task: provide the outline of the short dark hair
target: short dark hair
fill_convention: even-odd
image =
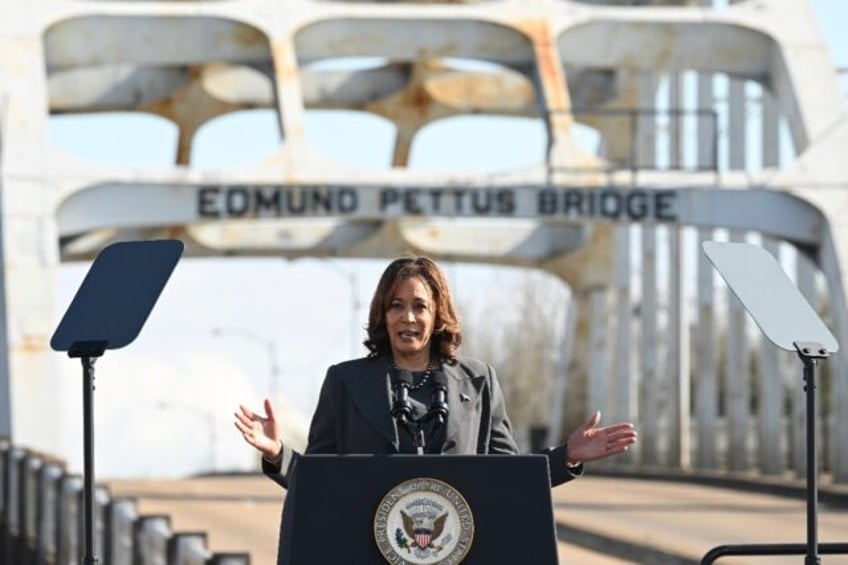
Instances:
[[[386,314],[396,288],[401,281],[414,277],[419,277],[428,285],[432,293],[435,306],[434,330],[430,338],[431,356],[454,365],[456,361],[457,350],[462,340],[460,325],[446,277],[440,267],[431,259],[421,256],[398,258],[389,264],[381,276],[371,302],[367,331],[368,339],[363,343],[370,351],[369,357],[391,354],[391,347],[386,322]]]

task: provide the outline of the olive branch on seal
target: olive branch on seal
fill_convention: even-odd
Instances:
[[[409,548],[413,545],[407,537],[404,534],[401,528],[397,527],[395,533],[395,539],[398,546],[404,549],[409,553],[411,553]]]
[[[406,537],[401,529],[402,528],[396,528],[395,535],[395,540],[398,546],[404,549],[409,553],[411,553],[410,548],[412,548],[415,544]],[[444,549],[444,545],[439,545],[432,542],[428,548],[436,555]]]

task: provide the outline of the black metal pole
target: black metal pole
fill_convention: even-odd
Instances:
[[[93,404],[94,380],[94,364],[96,357],[82,357],[83,373],[83,407],[84,429],[84,475],[83,479],[84,521],[84,544],[83,565],[97,565],[97,559],[94,555],[94,526],[93,521],[94,493]]]
[[[816,426],[816,390],[815,373],[816,359],[802,355],[806,398],[806,430],[807,450],[806,454],[807,488],[807,552],[804,565],[818,565],[820,561],[818,554],[817,525],[817,504],[818,500],[817,471]]]
[[[710,550],[701,561],[701,565],[709,565],[722,556],[737,555],[805,555],[805,565],[820,565],[819,552],[826,554],[848,554],[848,543],[825,543],[819,546],[817,536],[817,505],[818,501],[816,431],[816,393],[815,370],[818,360],[827,358],[831,353],[816,342],[793,342],[803,364],[804,390],[806,394],[806,437],[807,443],[806,462],[807,544],[739,544],[718,546]]]

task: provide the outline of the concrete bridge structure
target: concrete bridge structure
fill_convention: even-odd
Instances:
[[[562,278],[572,292],[570,357],[562,361],[550,421],[553,436],[567,425],[562,405],[603,406],[612,419],[637,420],[644,441],[624,463],[667,468],[804,474],[803,407],[798,367],[767,344],[752,343],[740,304],[723,298],[697,243],[714,238],[757,241],[790,265],[799,286],[825,315],[840,343],[848,343],[844,280],[848,269],[848,170],[842,165],[848,141],[845,97],[807,0],[750,0],[720,7],[700,2],[583,2],[568,0],[393,3],[248,0],[193,2],[54,0],[32,3],[0,0],[0,189],[2,193],[2,254],[0,350],[0,434],[47,452],[58,452],[61,422],[49,419],[61,402],[55,386],[57,356],[47,346],[58,314],[51,288],[61,261],[92,258],[108,242],[177,236],[187,244],[187,256],[390,257],[412,249],[441,259],[538,268]],[[480,174],[421,173],[407,169],[411,145],[422,128],[442,118],[483,114],[541,121],[547,134],[547,152],[534,167]],[[144,111],[176,123],[180,137],[173,166],[163,171],[97,167],[58,150],[47,133],[51,115]],[[304,133],[304,115],[311,109],[342,109],[382,116],[397,128],[391,166],[378,171],[341,165],[320,154]],[[198,128],[218,117],[254,107],[274,109],[283,141],[275,154],[239,169],[212,171],[195,168],[189,157]],[[828,361],[829,392],[821,418],[828,445],[825,463],[837,482],[848,482],[848,373],[842,352]],[[593,127],[603,142],[591,153],[577,141],[577,125]],[[378,65],[327,67],[328,61],[379,60]],[[761,114],[754,127],[746,115]]]

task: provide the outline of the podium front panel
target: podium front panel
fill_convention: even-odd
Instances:
[[[508,563],[557,564],[557,550],[547,457],[542,455],[432,456],[398,455],[312,455],[299,457],[293,470],[282,521],[278,563],[286,565],[325,565],[331,563],[381,564],[387,562],[378,548],[374,532],[375,519],[381,502],[388,493],[404,482],[416,479],[432,479],[449,485],[467,502],[474,524],[473,538],[463,560],[463,565]]]

